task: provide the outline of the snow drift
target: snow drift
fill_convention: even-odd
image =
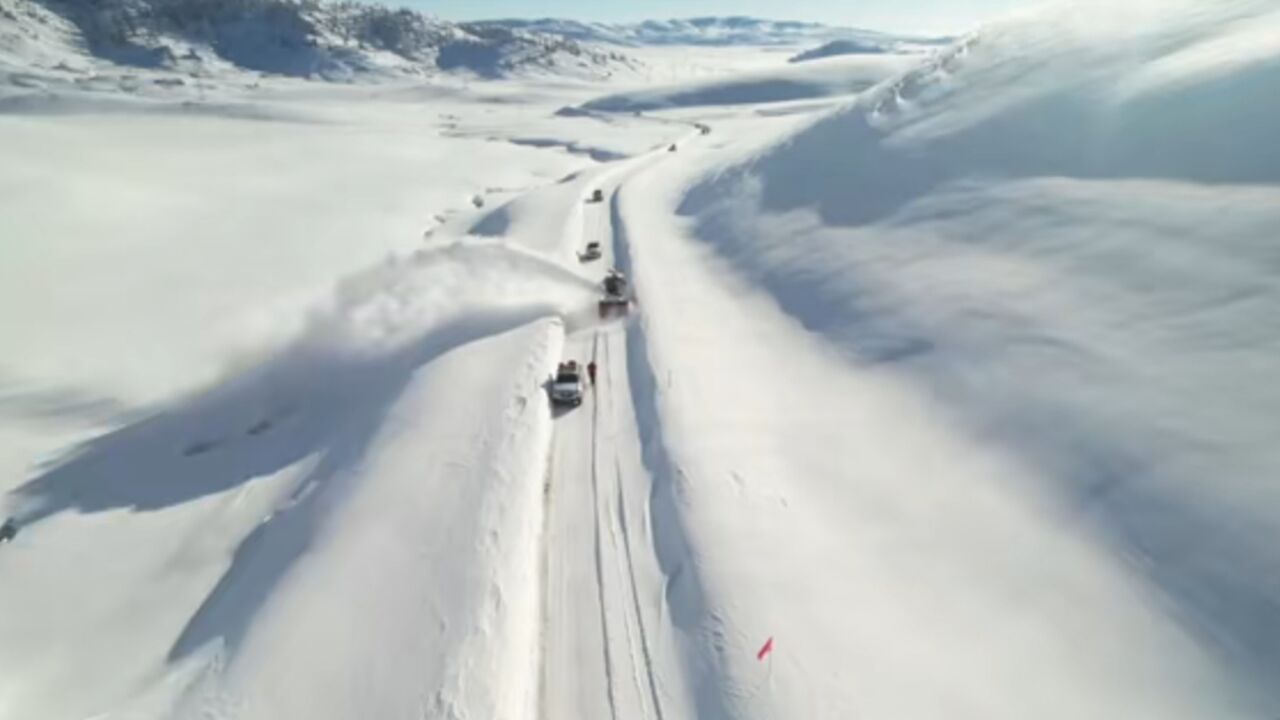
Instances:
[[[789,59],[789,62],[794,63],[844,55],[856,55],[879,54],[892,51],[892,46],[856,40],[836,40],[798,54]]]
[[[1225,671],[1274,710],[1280,706],[1280,595],[1273,581],[1280,569],[1280,492],[1270,480],[1280,469],[1280,455],[1271,437],[1280,409],[1276,358],[1280,348],[1278,261],[1272,230],[1280,221],[1280,152],[1272,125],[1280,104],[1280,13],[1272,2],[1077,3],[989,27],[836,113],[690,189],[681,207],[706,245],[771,296],[781,309],[857,367],[910,380],[934,397],[942,414],[984,446],[1006,454],[1026,468],[1025,481],[1083,534],[1099,539],[1128,572],[1157,593],[1168,621],[1219,658]]]
[[[238,717],[346,717],[353,711],[402,716],[425,709],[442,716],[464,706],[494,717],[524,717],[535,702],[536,556],[541,481],[552,423],[540,382],[559,358],[565,325],[556,319],[592,306],[594,286],[539,256],[498,243],[470,242],[417,253],[347,279],[327,306],[317,308],[296,340],[262,358],[248,358],[212,386],[166,404],[52,462],[5,500],[24,532],[0,557],[7,577],[0,621],[5,637],[6,708],[31,716],[78,717],[109,710],[178,718],[215,708]],[[88,576],[95,582],[92,597],[72,599],[61,591]],[[299,642],[316,649],[302,662]],[[75,677],[77,693],[58,693]]]
[[[909,67],[912,61],[908,55],[882,54],[870,56],[835,58],[819,62],[806,63],[804,67],[785,67],[774,70],[760,71],[671,86],[620,93],[595,99],[584,104],[583,108],[590,111],[617,112],[647,111],[676,108],[773,103],[848,95],[863,91]]]

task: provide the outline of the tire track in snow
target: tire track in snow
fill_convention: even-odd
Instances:
[[[600,326],[579,330],[566,348],[567,356],[589,357],[600,369],[598,384],[590,385],[591,414],[576,421],[568,410],[557,430],[556,477],[547,481],[551,492],[546,501],[549,530],[545,537],[543,639],[538,716],[549,720],[576,717],[616,720],[664,720],[670,710],[662,695],[640,584],[646,578],[644,567],[637,568],[628,517],[627,481],[642,485],[650,480],[644,469],[633,479],[620,458],[631,443],[641,443],[633,428],[621,429],[618,413],[630,411],[630,386],[612,375],[628,372],[627,367],[612,368],[611,345],[627,341],[627,335]],[[598,240],[606,249],[606,258],[626,271],[625,237],[616,214],[617,189],[625,179],[668,156],[665,150],[649,156],[600,183],[612,197],[605,203],[591,203],[581,241]],[[657,623],[663,623],[668,609],[662,602],[657,610]],[[592,612],[599,614],[598,639],[591,618]],[[601,672],[591,668],[602,655]],[[585,584],[595,582],[594,598]],[[586,607],[593,600],[597,607],[593,612]]]
[[[626,496],[622,489],[623,475],[620,459],[615,450],[614,459],[615,483],[617,502],[616,515],[622,539],[625,563],[635,621],[639,635],[644,674],[647,680],[647,688],[654,717],[658,720],[664,720],[664,716],[650,649],[648,633],[644,619],[643,607],[640,600],[634,560],[627,521]],[[616,428],[616,406],[612,380],[610,380],[610,407]],[[610,344],[606,338],[605,347],[606,365],[611,367]]]
[[[597,512],[611,514],[610,529],[613,533],[614,553],[623,593],[619,609],[627,636],[629,655],[639,714],[657,720],[666,720],[640,594],[629,526],[627,522],[627,506],[622,465],[615,436],[611,447],[613,458],[613,500],[611,508],[598,507]],[[617,267],[629,273],[630,259],[625,236],[619,227],[618,194],[621,182],[612,192],[608,205],[608,214],[600,218],[602,240],[606,235]],[[625,391],[627,405],[633,402],[629,385],[621,389],[615,386],[611,349],[614,335],[606,334],[604,338],[604,379],[609,405],[609,422],[617,435],[619,393]],[[629,176],[668,156],[664,149],[631,172]],[[593,431],[593,482],[599,471],[596,461],[598,438],[598,428]],[[597,401],[597,427],[599,405]]]
[[[679,526],[665,528],[676,532],[675,547],[662,547],[669,539],[659,542],[663,529],[651,514],[652,507],[644,508],[650,531],[641,549],[632,548],[625,493],[620,496],[617,514],[623,530],[625,561],[631,577],[632,605],[640,625],[643,655],[654,716],[661,720],[673,712],[679,717],[731,718],[738,715],[718,692],[709,692],[708,683],[720,684],[722,678],[707,675],[698,658],[679,652],[672,658],[663,648],[650,643],[650,628],[660,632],[665,628],[688,634],[698,622],[697,609],[703,606],[700,583],[690,587],[690,579],[684,575],[688,558],[688,540]],[[673,473],[683,474],[678,467],[672,464],[662,440],[655,402],[656,382],[647,356],[644,323],[636,320],[636,325],[625,329],[622,342],[626,411],[633,413],[636,424],[628,433],[634,432],[641,456],[636,478],[649,483],[645,495],[652,501],[656,494],[672,492]],[[615,265],[628,275],[634,287],[639,288],[634,270],[630,234],[622,213],[621,184],[612,194],[609,204],[609,229]],[[657,607],[656,625],[646,624],[639,590],[646,557],[640,556],[642,567],[637,569],[635,552],[642,552],[647,547],[663,580]],[[657,670],[659,666],[678,670],[674,693],[664,693]],[[672,156],[661,150],[625,178],[630,180],[650,166]],[[615,453],[615,471],[621,483],[626,474],[621,456]],[[676,601],[684,607],[671,605],[673,585],[681,583]],[[646,438],[644,429],[646,420],[653,423]],[[653,466],[647,456],[654,451]],[[648,373],[636,376],[639,368]],[[642,367],[635,367],[637,356]],[[639,347],[631,345],[637,338]]]
[[[612,510],[623,503],[622,478],[615,474],[610,474],[609,498],[598,504],[595,510],[598,522],[604,521],[608,523],[611,552],[617,585],[614,611],[621,614],[618,618],[626,643],[626,654],[638,715],[649,719],[654,715],[647,706],[647,694],[642,673],[647,671],[642,649],[645,644],[641,623],[633,616],[631,604],[625,601],[628,593],[634,594],[634,572],[629,566],[629,558],[624,551],[625,540],[619,540],[623,532],[617,514]],[[597,331],[597,351],[594,359],[603,369],[603,398],[597,398],[597,409],[604,401],[608,403],[607,420],[612,431],[610,446],[617,466],[616,448],[617,434],[616,408],[617,397],[610,352],[612,333],[603,334],[603,363],[599,363],[599,341],[602,335]],[[613,231],[612,214],[599,213],[598,218],[598,236],[602,239],[607,238],[611,247],[616,244],[616,236]],[[597,462],[591,470],[598,475],[600,468]],[[599,445],[598,437],[592,440]]]
[[[618,714],[615,690],[615,679],[609,630],[603,564],[603,547],[600,523],[600,503],[598,461],[599,431],[599,405],[594,383],[592,387],[591,465],[594,547],[596,586],[600,611],[600,617],[607,699],[611,719],[617,720]],[[592,361],[595,362],[598,355],[599,334],[595,333],[592,343]]]
[[[546,717],[546,704],[548,691],[547,634],[550,627],[551,604],[552,594],[550,586],[551,577],[549,566],[552,496],[556,453],[552,451],[547,454],[543,491],[541,550],[539,560],[539,578],[541,582],[541,602],[539,638],[537,663],[538,667],[537,703],[536,710],[538,719]]]
[[[634,595],[634,571],[629,567],[630,557],[622,549],[624,541],[620,542],[619,537],[625,532],[617,514],[609,512],[611,507],[621,509],[624,504],[621,473],[612,476],[611,497],[606,504],[595,508],[599,516],[608,518],[611,552],[619,590],[624,593],[628,587]],[[650,713],[644,712],[645,686],[640,676],[643,660],[637,649],[643,642],[643,638],[638,642],[636,638],[642,633],[629,605],[620,603],[621,623],[625,634],[627,654],[635,696],[641,707],[643,716],[650,717]],[[609,403],[611,426],[616,429],[615,399],[612,373],[608,373],[607,392]],[[604,342],[605,352],[605,366],[609,368],[609,339],[607,335]],[[615,448],[614,465],[618,465]]]

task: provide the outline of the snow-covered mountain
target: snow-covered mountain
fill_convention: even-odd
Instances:
[[[541,70],[600,77],[634,62],[620,53],[589,47],[564,37],[514,28],[450,23],[414,11],[343,1],[287,0],[0,0],[0,54],[23,58],[17,50],[21,45],[50,47],[62,42],[95,58],[139,68],[187,70],[221,64],[277,75],[342,79],[369,73],[423,74],[441,70],[468,71],[487,78]]]
[[[872,31],[831,26],[818,23],[769,20],[736,16],[661,20],[616,24],[553,19],[520,20],[516,19],[485,21],[475,25],[516,29],[554,35],[580,41],[628,46],[655,46],[671,45],[716,46],[748,45],[761,46],[784,46],[817,44],[837,40],[856,40],[880,46],[891,46],[897,42],[892,36]]]

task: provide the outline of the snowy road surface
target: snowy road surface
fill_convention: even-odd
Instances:
[[[626,320],[611,317],[568,334],[564,357],[598,366],[597,382],[589,387],[584,404],[559,416],[546,489],[546,533],[543,546],[545,578],[542,683],[543,690],[539,717],[658,718],[686,716],[680,670],[673,651],[660,571],[647,514],[652,481],[643,465],[628,373]],[[603,186],[605,201],[589,204],[585,212],[583,242],[600,241],[604,257],[585,266],[593,280],[602,281],[606,269],[615,265],[614,201],[618,180]]]

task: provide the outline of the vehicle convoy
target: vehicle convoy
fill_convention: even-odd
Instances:
[[[584,262],[598,259],[602,257],[602,250],[600,242],[596,241],[589,241],[583,251],[579,256],[580,261]]]
[[[584,386],[581,368],[575,360],[569,360],[559,363],[556,374],[549,381],[549,389],[550,399],[553,405],[562,406],[577,406],[581,404],[583,398]]]
[[[599,302],[599,313],[602,318],[608,317],[611,313],[625,314],[629,306],[629,291],[626,277],[616,269],[610,269],[603,281],[603,295]]]

